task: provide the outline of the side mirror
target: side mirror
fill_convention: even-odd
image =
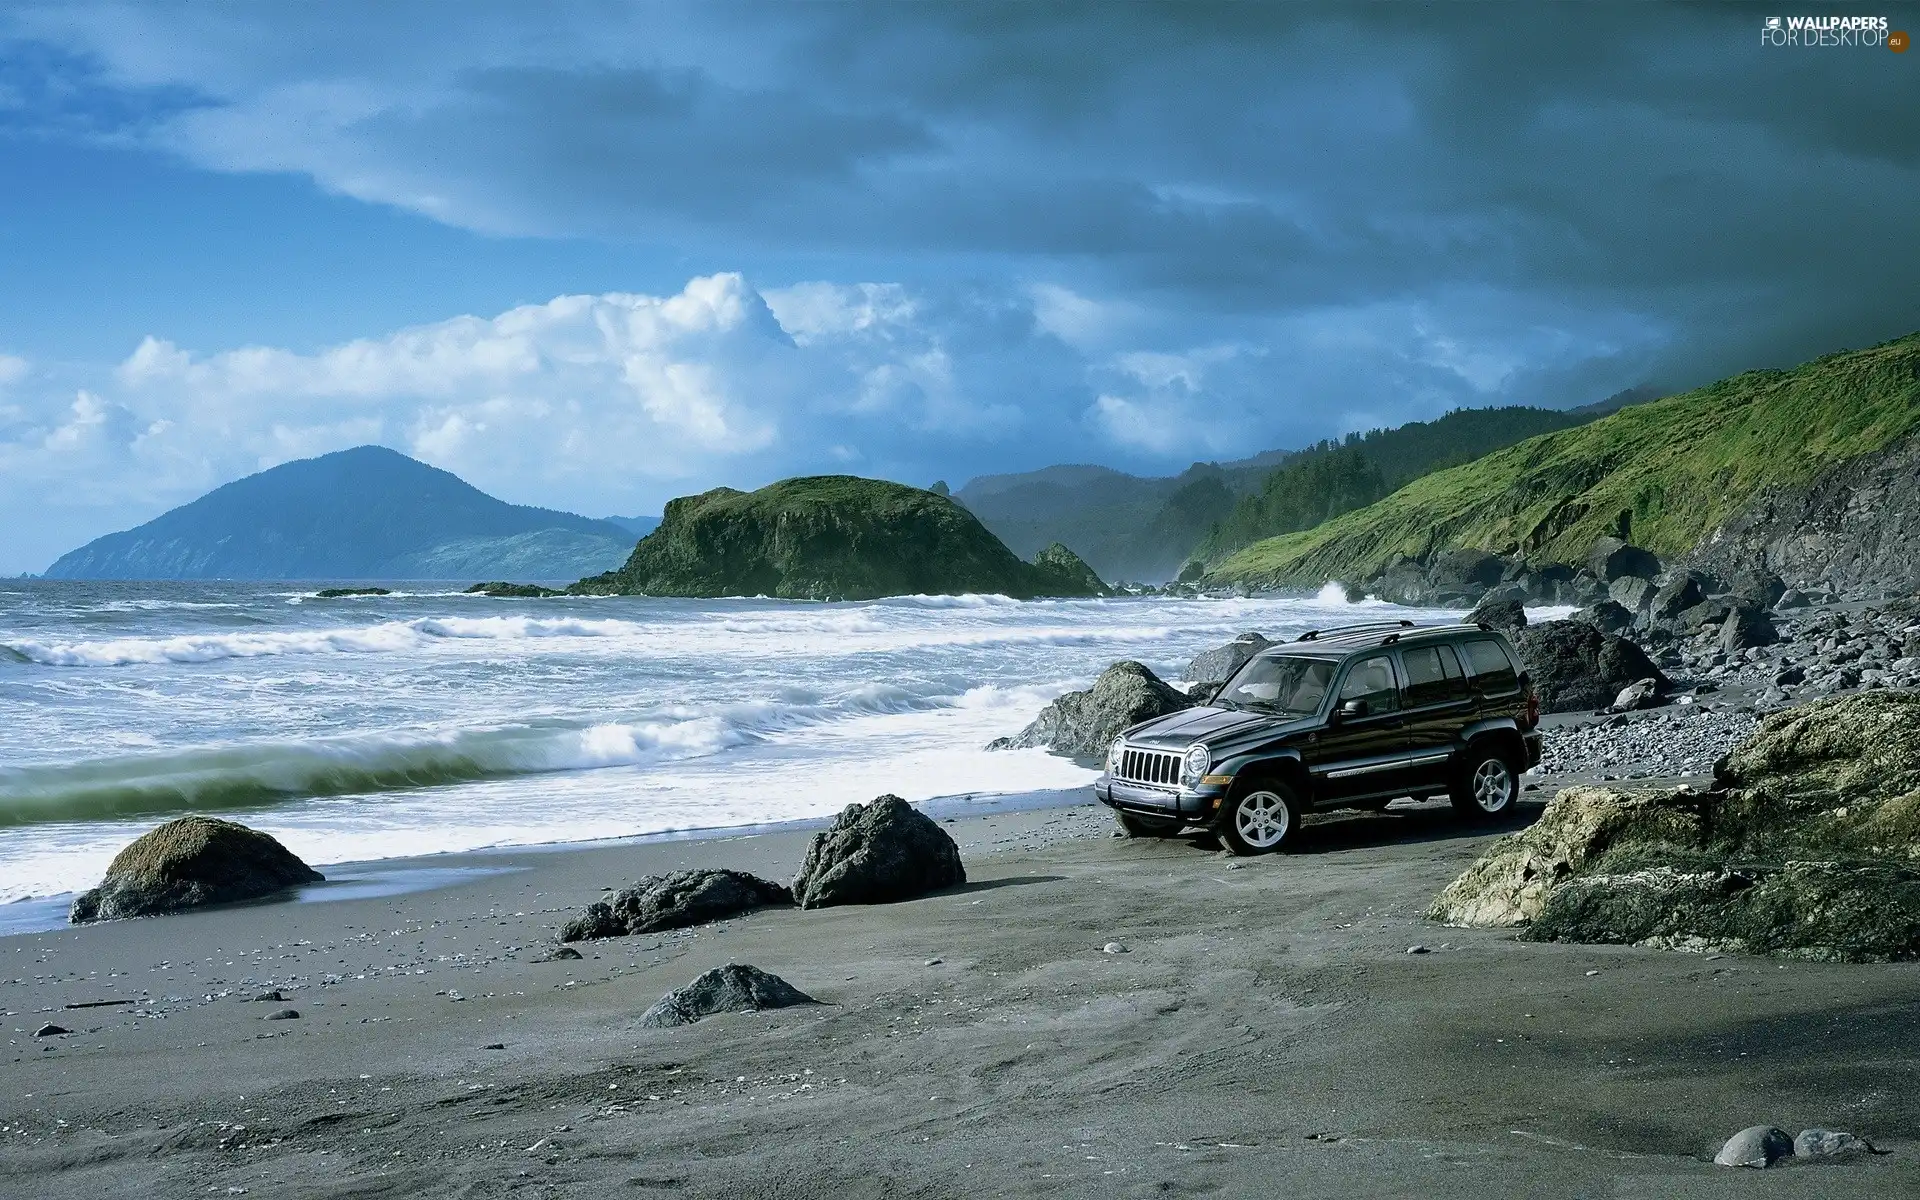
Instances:
[[[1344,702],[1339,709],[1340,716],[1344,719],[1357,718],[1367,716],[1370,710],[1367,700],[1353,699]]]

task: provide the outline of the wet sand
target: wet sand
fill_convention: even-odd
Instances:
[[[1920,1194],[1920,966],[1830,966],[1619,948],[1520,944],[1507,932],[1442,929],[1420,918],[1427,901],[1498,832],[1461,825],[1443,803],[1310,822],[1292,854],[1235,862],[1190,841],[1116,841],[1104,812],[1087,805],[955,820],[971,883],[909,904],[816,911],[768,911],[692,931],[583,944],[581,961],[531,962],[560,923],[611,886],[676,866],[727,865],[785,879],[803,854],[807,831],[382,864],[382,870],[493,868],[429,890],[318,903],[274,903],[1,939],[0,1195],[10,1197],[867,1196],[1909,1196]],[[649,1031],[637,1018],[661,994],[728,960],[779,973],[822,1004]],[[1856,1131],[1892,1153],[1849,1163],[1749,1173],[1711,1166],[1710,1155],[1732,1131],[1758,1122]],[[77,1032],[34,1039],[48,1021]],[[276,987],[286,1003],[247,999]]]

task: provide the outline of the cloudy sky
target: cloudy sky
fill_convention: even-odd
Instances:
[[[927,482],[1073,461],[1158,473],[1477,404],[1582,404],[1643,381],[1678,389],[1751,366],[1778,366],[1920,328],[1920,52],[1762,46],[1763,9],[1748,5],[796,3],[52,4],[0,8],[0,572],[37,571],[65,550],[272,463],[371,441],[449,468],[500,497],[596,514],[655,512],[673,494],[833,469]],[[1920,8],[1873,8],[1920,31]]]

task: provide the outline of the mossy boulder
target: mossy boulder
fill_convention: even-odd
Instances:
[[[1502,839],[1439,895],[1428,916],[1459,926],[1523,926],[1528,940],[1622,943],[1858,962],[1920,959],[1920,694],[1879,690],[1832,698],[1773,714],[1717,766],[1714,790],[1637,792],[1600,788],[1570,788],[1557,795],[1534,827]]]
[[[71,906],[70,922],[79,923],[152,915],[200,906],[261,898],[300,884],[323,881],[322,877],[269,835],[230,821],[194,815],[167,822],[131,843],[114,858],[101,884],[78,897]]]
[[[960,504],[933,491],[845,475],[789,479],[746,494],[726,487],[668,502],[661,525],[638,543],[624,567],[580,582],[568,590],[576,593],[701,597],[761,595],[793,599],[852,600],[915,594],[999,593],[1015,597],[1102,595],[1106,590],[1084,563],[1062,546],[1048,547],[1038,564],[1022,561]]]

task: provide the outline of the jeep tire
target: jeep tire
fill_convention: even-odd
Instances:
[[[1520,789],[1519,774],[1509,754],[1495,743],[1479,742],[1469,748],[1452,783],[1450,797],[1456,810],[1470,820],[1483,821],[1505,818],[1514,812]]]
[[[1280,779],[1252,779],[1223,807],[1214,828],[1227,849],[1236,856],[1250,856],[1268,853],[1278,849],[1298,830],[1302,808],[1292,788]]]
[[[1176,819],[1158,817],[1116,810],[1115,815],[1116,822],[1122,832],[1129,838],[1166,838],[1174,836],[1180,832],[1183,823]]]

